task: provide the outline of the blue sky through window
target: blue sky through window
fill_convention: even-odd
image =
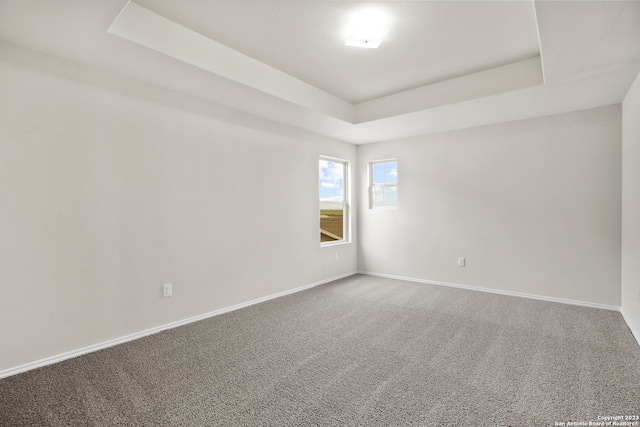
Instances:
[[[398,183],[397,174],[397,161],[392,162],[376,163],[373,164],[373,184]]]
[[[321,201],[344,201],[344,170],[345,168],[343,163],[321,159],[319,161],[319,193]]]
[[[397,194],[398,172],[397,161],[386,161],[371,163],[372,171],[372,186],[371,191],[372,203],[372,207],[397,207]]]

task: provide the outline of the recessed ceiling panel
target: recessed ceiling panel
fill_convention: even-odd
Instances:
[[[538,56],[539,48],[533,3],[529,1],[433,1],[381,2],[301,0],[181,0],[135,0],[138,4],[216,41],[351,103],[358,103]],[[378,9],[388,16],[389,32],[378,49],[360,49],[344,45],[350,30],[350,20],[354,13],[367,8]]]
[[[166,39],[153,38],[153,48],[107,32],[128,2],[124,0],[89,2],[85,0],[0,0],[0,63],[37,70],[216,119],[290,133],[289,126],[344,141],[362,143],[394,139],[597,107],[621,102],[640,69],[640,10],[638,1],[536,1],[535,8],[531,1],[391,1],[377,2],[325,0],[134,0],[195,35],[199,42],[187,45],[190,57],[175,56],[165,52],[176,47],[171,30]],[[383,8],[390,16],[390,30],[378,49],[360,49],[343,46],[350,29],[349,13],[371,5]],[[219,44],[236,60],[243,55],[254,60],[245,61],[282,78],[277,81],[299,80],[283,95],[280,86],[263,87],[265,74],[250,66],[227,73],[210,69],[215,61],[197,46]],[[209,66],[192,64],[200,53]],[[538,58],[538,32],[542,51]],[[545,81],[542,85],[540,70],[544,69]]]

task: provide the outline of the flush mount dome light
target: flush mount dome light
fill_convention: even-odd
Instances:
[[[365,10],[356,14],[353,20],[350,34],[345,44],[349,46],[365,48],[377,48],[380,44],[387,31],[387,20],[384,14],[378,10]]]

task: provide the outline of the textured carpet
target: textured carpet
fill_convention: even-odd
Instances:
[[[192,426],[554,426],[556,422],[597,421],[598,417],[640,415],[640,348],[618,312],[358,275],[36,370],[0,380],[0,426],[111,426],[115,425]]]

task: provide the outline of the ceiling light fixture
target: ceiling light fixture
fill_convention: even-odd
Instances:
[[[365,48],[377,48],[380,44],[387,31],[387,20],[384,14],[378,10],[362,10],[354,16],[351,32],[345,44],[349,46]]]

